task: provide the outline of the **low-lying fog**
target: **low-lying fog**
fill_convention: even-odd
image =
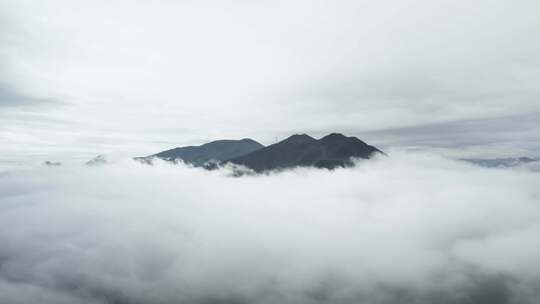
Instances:
[[[231,178],[225,170],[207,171],[162,163],[150,167],[127,160],[100,167],[45,167],[33,170],[8,172],[0,175],[0,303],[39,303],[48,304],[77,303],[266,303],[478,303],[493,304],[504,303],[537,304],[540,293],[540,175],[531,171],[487,169],[432,156],[397,153],[388,158],[362,162],[355,168],[334,170],[299,169],[276,174]]]

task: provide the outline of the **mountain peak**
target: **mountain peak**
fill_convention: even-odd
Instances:
[[[363,145],[367,145],[366,143],[356,137],[352,136],[348,137],[340,133],[332,133],[328,135],[327,135],[320,139],[318,140],[321,142],[327,144],[337,144],[354,143]]]
[[[327,135],[322,138],[321,139],[321,140],[328,139],[344,139],[349,138],[344,135],[340,133],[332,133]]]
[[[260,145],[259,143],[254,140],[250,138],[244,138],[239,141],[247,143],[253,143],[259,145]]]
[[[290,143],[299,143],[315,141],[316,139],[306,134],[295,134],[291,136],[282,141],[283,144],[283,142]]]

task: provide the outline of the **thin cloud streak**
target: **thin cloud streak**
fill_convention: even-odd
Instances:
[[[536,139],[540,138],[540,111],[526,114],[503,116],[495,118],[490,118],[470,120],[463,120],[409,127],[378,130],[369,132],[355,131],[350,130],[349,133],[355,133],[376,145],[386,148],[405,150],[436,150],[454,156],[502,157],[515,156],[527,156],[536,157],[540,156],[540,142]]]

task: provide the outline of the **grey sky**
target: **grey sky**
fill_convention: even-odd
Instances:
[[[540,111],[540,22],[537,15],[540,4],[536,1],[309,1],[48,1],[7,1],[0,3],[0,142],[4,149],[2,160],[25,159],[39,154],[44,158],[82,157],[111,152],[143,154],[177,145],[198,143],[218,138],[253,138],[266,144],[294,132],[319,134],[323,131],[346,132],[389,147],[456,148],[476,154],[538,154],[538,124],[535,119]],[[55,100],[50,105],[33,105],[30,100]],[[507,117],[535,117],[525,122]],[[472,150],[462,148],[483,145]]]
[[[0,107],[19,106],[23,106],[31,104],[43,102],[45,100],[42,100],[23,95],[11,88],[7,86],[0,84]]]

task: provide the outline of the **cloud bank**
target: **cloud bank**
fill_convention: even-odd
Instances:
[[[395,154],[390,158],[360,163],[356,168],[331,171],[300,169],[276,174],[230,178],[227,171],[208,171],[164,164],[143,166],[133,162],[122,162],[100,167],[65,167],[5,172],[0,175],[0,301],[4,303],[296,303],[537,303],[540,287],[540,273],[537,261],[540,245],[540,180],[535,172],[484,169],[427,155]]]

